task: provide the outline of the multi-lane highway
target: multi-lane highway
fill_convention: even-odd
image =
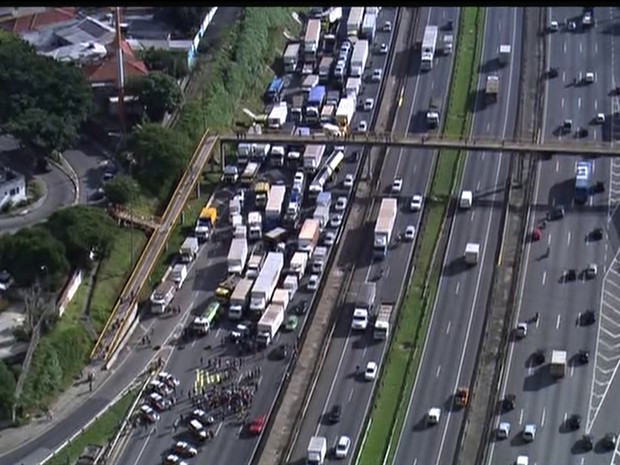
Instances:
[[[373,383],[364,381],[362,374],[355,375],[356,367],[364,368],[369,361],[381,362],[386,344],[374,342],[371,329],[361,332],[351,330],[352,305],[344,305],[317,384],[291,455],[290,463],[301,463],[305,460],[308,443],[313,435],[325,436],[331,448],[339,436],[348,435],[355,445],[360,438],[363,422],[371,397]],[[452,63],[451,56],[438,58],[432,72],[421,74],[419,70],[419,49],[414,46],[416,42],[420,42],[426,25],[443,25],[450,19],[457,23],[458,10],[454,8],[422,8],[419,12],[419,24],[413,35],[407,30],[400,30],[394,42],[396,56],[401,57],[404,49],[407,54],[416,53],[408,62],[394,63],[390,74],[406,76],[403,89],[397,89],[397,96],[402,90],[402,102],[397,111],[393,129],[400,132],[417,132],[425,130],[424,116],[432,94],[445,100]],[[418,226],[420,214],[411,212],[409,206],[412,194],[426,192],[433,163],[432,152],[415,152],[408,150],[392,149],[386,154],[378,189],[374,194],[375,204],[371,226],[366,230],[368,235],[372,234],[381,198],[391,196],[390,189],[395,177],[403,177],[403,187],[399,196],[399,209],[393,234],[403,233],[408,224]],[[376,304],[396,302],[405,279],[408,261],[414,244],[403,242],[393,248],[384,262],[371,262],[372,249],[369,245],[360,252],[349,294],[355,294],[362,283],[369,281],[377,282],[379,290]],[[327,417],[332,406],[337,404],[342,407],[342,417],[339,423],[330,424]],[[330,452],[328,460],[334,459]]]
[[[474,191],[474,204],[471,210],[457,212],[452,225],[436,302],[431,319],[427,340],[416,381],[407,409],[405,424],[398,442],[394,463],[398,465],[422,463],[433,465],[453,460],[464,413],[453,408],[456,387],[470,385],[493,270],[499,238],[505,182],[508,171],[508,158],[482,153],[470,153],[467,157],[461,188]],[[482,101],[477,101],[472,130],[474,134],[501,137],[512,135],[514,128],[520,70],[520,37],[523,10],[516,8],[487,8],[481,71],[477,89],[484,89],[487,74],[494,73],[500,77],[500,94],[496,104],[484,105]],[[480,243],[481,252],[478,264],[471,268],[465,267],[462,259],[467,242]],[[501,44],[511,44],[512,54],[505,67],[501,68],[494,64]],[[438,425],[426,427],[426,415],[429,409],[439,407],[442,413]]]
[[[617,270],[607,270],[616,253],[617,237],[613,222],[608,222],[608,207],[610,160],[605,158],[592,159],[594,181],[605,181],[608,192],[593,195],[584,206],[574,204],[575,164],[583,157],[544,160],[539,167],[528,229],[533,229],[552,207],[563,205],[566,213],[563,219],[547,222],[540,241],[527,243],[516,321],[526,321],[539,311],[538,323],[531,322],[526,339],[512,343],[508,357],[508,367],[501,394],[510,393],[516,395],[516,410],[496,418],[494,422],[511,422],[512,430],[508,440],[492,443],[489,463],[511,463],[520,455],[528,455],[531,463],[585,463],[609,463],[612,457],[600,447],[599,440],[609,432],[617,433],[619,424],[615,415],[605,414],[617,408],[613,375],[620,358],[615,339],[619,335],[620,317],[616,311],[620,298],[620,282]],[[615,8],[595,8],[596,27],[589,30],[561,31],[547,35],[548,67],[557,67],[560,75],[547,83],[543,135],[546,140],[561,137],[556,130],[564,119],[572,119],[574,127],[589,127],[588,140],[609,140],[611,105],[609,92],[617,78],[614,51],[614,36],[608,32],[618,20],[612,20]],[[548,365],[534,363],[532,356],[537,349],[545,349],[548,363],[551,350],[567,350],[569,361],[565,378],[555,381],[550,376]],[[559,279],[570,268],[580,271],[591,263],[598,264],[598,277],[589,281],[563,282]],[[581,22],[582,8],[548,8],[548,20]],[[524,424],[537,424],[537,435],[532,444],[525,444],[520,437]],[[578,324],[579,314],[591,309],[599,313],[596,324],[584,326]],[[584,454],[579,440],[585,432],[593,434],[595,453]],[[595,83],[588,85],[574,85],[574,80],[587,72],[595,72]],[[581,429],[572,431],[565,421],[574,413],[582,416]],[[590,363],[584,366],[574,356],[583,349],[590,351]],[[588,233],[599,227],[605,229],[602,240],[587,240]],[[598,113],[604,113],[608,121],[602,126],[591,125],[591,121]],[[573,133],[562,136],[573,138]]]

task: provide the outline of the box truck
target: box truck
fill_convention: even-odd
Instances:
[[[318,220],[314,219],[306,219],[302,225],[302,227],[298,237],[298,250],[305,252],[309,255],[313,253],[316,246],[318,242],[320,234],[320,224]]]
[[[196,258],[199,248],[199,243],[197,237],[187,237],[182,244],[179,251],[180,259],[183,263],[188,263],[192,261]]]
[[[272,297],[280,277],[284,264],[284,255],[280,252],[270,252],[267,257],[256,280],[251,292],[250,306],[250,310],[255,316],[263,313],[270,301]]]
[[[242,318],[249,302],[251,290],[254,283],[253,279],[243,278],[237,284],[230,298],[228,315],[230,320],[238,320]]]
[[[373,254],[376,259],[384,259],[387,255],[397,213],[397,200],[394,198],[384,198],[382,201],[376,223],[374,233],[374,237]]]
[[[228,272],[230,274],[242,274],[245,267],[248,255],[248,245],[246,239],[234,238],[231,242],[231,244],[227,258]]]
[[[262,315],[257,325],[257,335],[256,339],[258,344],[263,347],[267,347],[275,338],[284,321],[284,317],[285,311],[282,305],[271,303]]]

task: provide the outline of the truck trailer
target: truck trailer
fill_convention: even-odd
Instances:
[[[344,128],[347,131],[350,126],[356,109],[356,99],[350,97],[346,97],[341,99],[338,105],[336,112],[336,122],[340,128]]]
[[[196,258],[199,248],[199,243],[197,237],[187,237],[182,244],[179,251],[180,259],[183,263],[188,263],[192,261]]]
[[[242,278],[237,284],[230,298],[228,315],[230,320],[237,320],[241,319],[248,305],[251,291],[254,281],[248,278]]]
[[[280,102],[279,104],[274,106],[270,112],[267,118],[267,126],[271,129],[279,129],[283,127],[286,122],[288,114],[288,107],[286,102]]]
[[[311,172],[315,172],[320,166],[325,150],[325,145],[306,145],[303,155],[303,166],[304,170]]]
[[[397,213],[397,199],[393,198],[384,198],[382,201],[376,223],[374,233],[374,237],[373,256],[377,259],[384,259],[387,255]]]
[[[298,251],[294,253],[289,265],[289,270],[288,274],[296,275],[299,280],[303,278],[305,272],[308,265],[308,253],[303,251]]]
[[[231,244],[227,258],[228,274],[242,274],[246,264],[248,255],[248,245],[246,239],[234,238],[231,242]]]
[[[351,329],[358,330],[364,330],[367,328],[370,317],[373,311],[375,299],[376,299],[376,283],[372,282],[365,282],[360,285],[357,294],[354,299],[354,310]]]
[[[271,187],[265,211],[265,228],[268,230],[275,228],[279,223],[286,194],[286,186],[282,185],[276,185]]]
[[[366,39],[371,43],[374,39],[376,31],[377,15],[368,11],[367,11],[363,19],[361,33],[362,37]]]
[[[278,252],[270,252],[267,257],[256,280],[251,292],[250,307],[250,311],[256,316],[261,315],[269,304],[274,292],[284,265],[284,257],[282,253]]]
[[[382,304],[379,308],[376,318],[374,326],[374,339],[379,340],[386,340],[389,336],[390,322],[393,309],[394,305]]]
[[[361,77],[363,73],[366,66],[369,53],[369,42],[366,40],[359,40],[354,44],[350,64],[350,77]]]
[[[289,43],[287,46],[283,55],[283,61],[284,69],[286,73],[294,73],[297,68],[299,63],[300,47],[300,43]]]
[[[302,227],[298,237],[298,242],[297,246],[298,250],[307,253],[309,256],[313,253],[319,239],[320,233],[320,224],[318,220],[314,219],[306,219],[302,225]]]
[[[305,112],[305,119],[308,124],[317,124],[320,122],[321,112],[325,99],[326,95],[326,87],[321,85],[320,85],[313,88],[310,92],[307,101]]]
[[[356,37],[359,33],[362,23],[365,11],[365,7],[351,7],[347,21],[347,35]]]
[[[423,39],[421,53],[421,69],[427,71],[432,69],[435,56],[437,40],[438,36],[438,26],[426,26]]]
[[[318,436],[313,436],[310,440],[307,450],[307,465],[323,465],[326,457],[327,451],[327,438]]]
[[[485,99],[487,104],[489,104],[497,102],[499,90],[500,80],[498,75],[491,75],[487,76],[485,89]]]
[[[285,308],[282,305],[271,303],[262,315],[257,325],[257,335],[256,339],[258,344],[263,347],[267,347],[275,338],[284,321]]]
[[[209,238],[215,226],[217,218],[217,212],[216,208],[210,207],[207,204],[201,211],[198,219],[195,224],[194,233],[197,239],[203,241],[207,241]]]
[[[312,62],[315,60],[319,45],[321,33],[321,21],[318,19],[312,19],[308,20],[305,34],[303,42],[304,46],[304,62]]]
[[[562,350],[553,350],[551,355],[550,372],[551,376],[555,378],[565,377],[567,358],[567,352]]]

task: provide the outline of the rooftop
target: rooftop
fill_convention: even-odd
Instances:
[[[100,63],[84,66],[84,72],[91,84],[98,83],[111,83],[118,84],[117,71],[117,60],[116,45],[114,43],[107,45],[107,55]],[[147,75],[148,71],[144,62],[138,59],[135,55],[131,47],[126,41],[122,41],[121,46],[123,53],[124,70],[126,78]]]
[[[90,43],[81,43],[73,45],[73,44],[58,48],[44,54],[59,61],[71,61],[83,64],[93,61],[100,61],[105,58],[108,52],[105,46],[98,43],[88,42]]]
[[[51,27],[74,20],[77,14],[77,9],[74,7],[65,7],[63,8],[14,8],[12,14],[8,14],[0,21],[0,27],[8,31],[18,35]],[[28,10],[25,14],[21,14],[20,10]]]

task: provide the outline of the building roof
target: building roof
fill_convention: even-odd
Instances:
[[[74,7],[65,7],[63,8],[50,8],[40,12],[36,12],[32,14],[18,15],[14,12],[10,17],[0,23],[0,27],[12,33],[20,35],[29,32],[36,31],[61,24],[75,19],[78,10]]]
[[[114,28],[91,17],[87,17],[55,31],[55,35],[69,45],[75,45],[84,43],[97,42],[105,45],[110,43],[114,40],[115,34]]]
[[[127,40],[133,50],[139,51],[153,48],[159,50],[181,51],[186,52],[190,50],[192,46],[192,40],[161,40],[139,39],[132,38]]]
[[[99,63],[90,65],[84,67],[84,72],[91,84],[100,83],[104,82],[118,84],[117,55],[116,45],[114,43],[107,46],[107,54],[103,60]],[[124,70],[125,78],[148,75],[148,71],[144,62],[138,59],[135,55],[129,44],[124,40],[120,42],[123,54]]]
[[[100,61],[105,58],[108,52],[105,46],[94,42],[90,42],[88,43],[82,43],[74,45],[69,45],[57,48],[44,54],[59,61],[72,61],[84,65],[96,61]]]

